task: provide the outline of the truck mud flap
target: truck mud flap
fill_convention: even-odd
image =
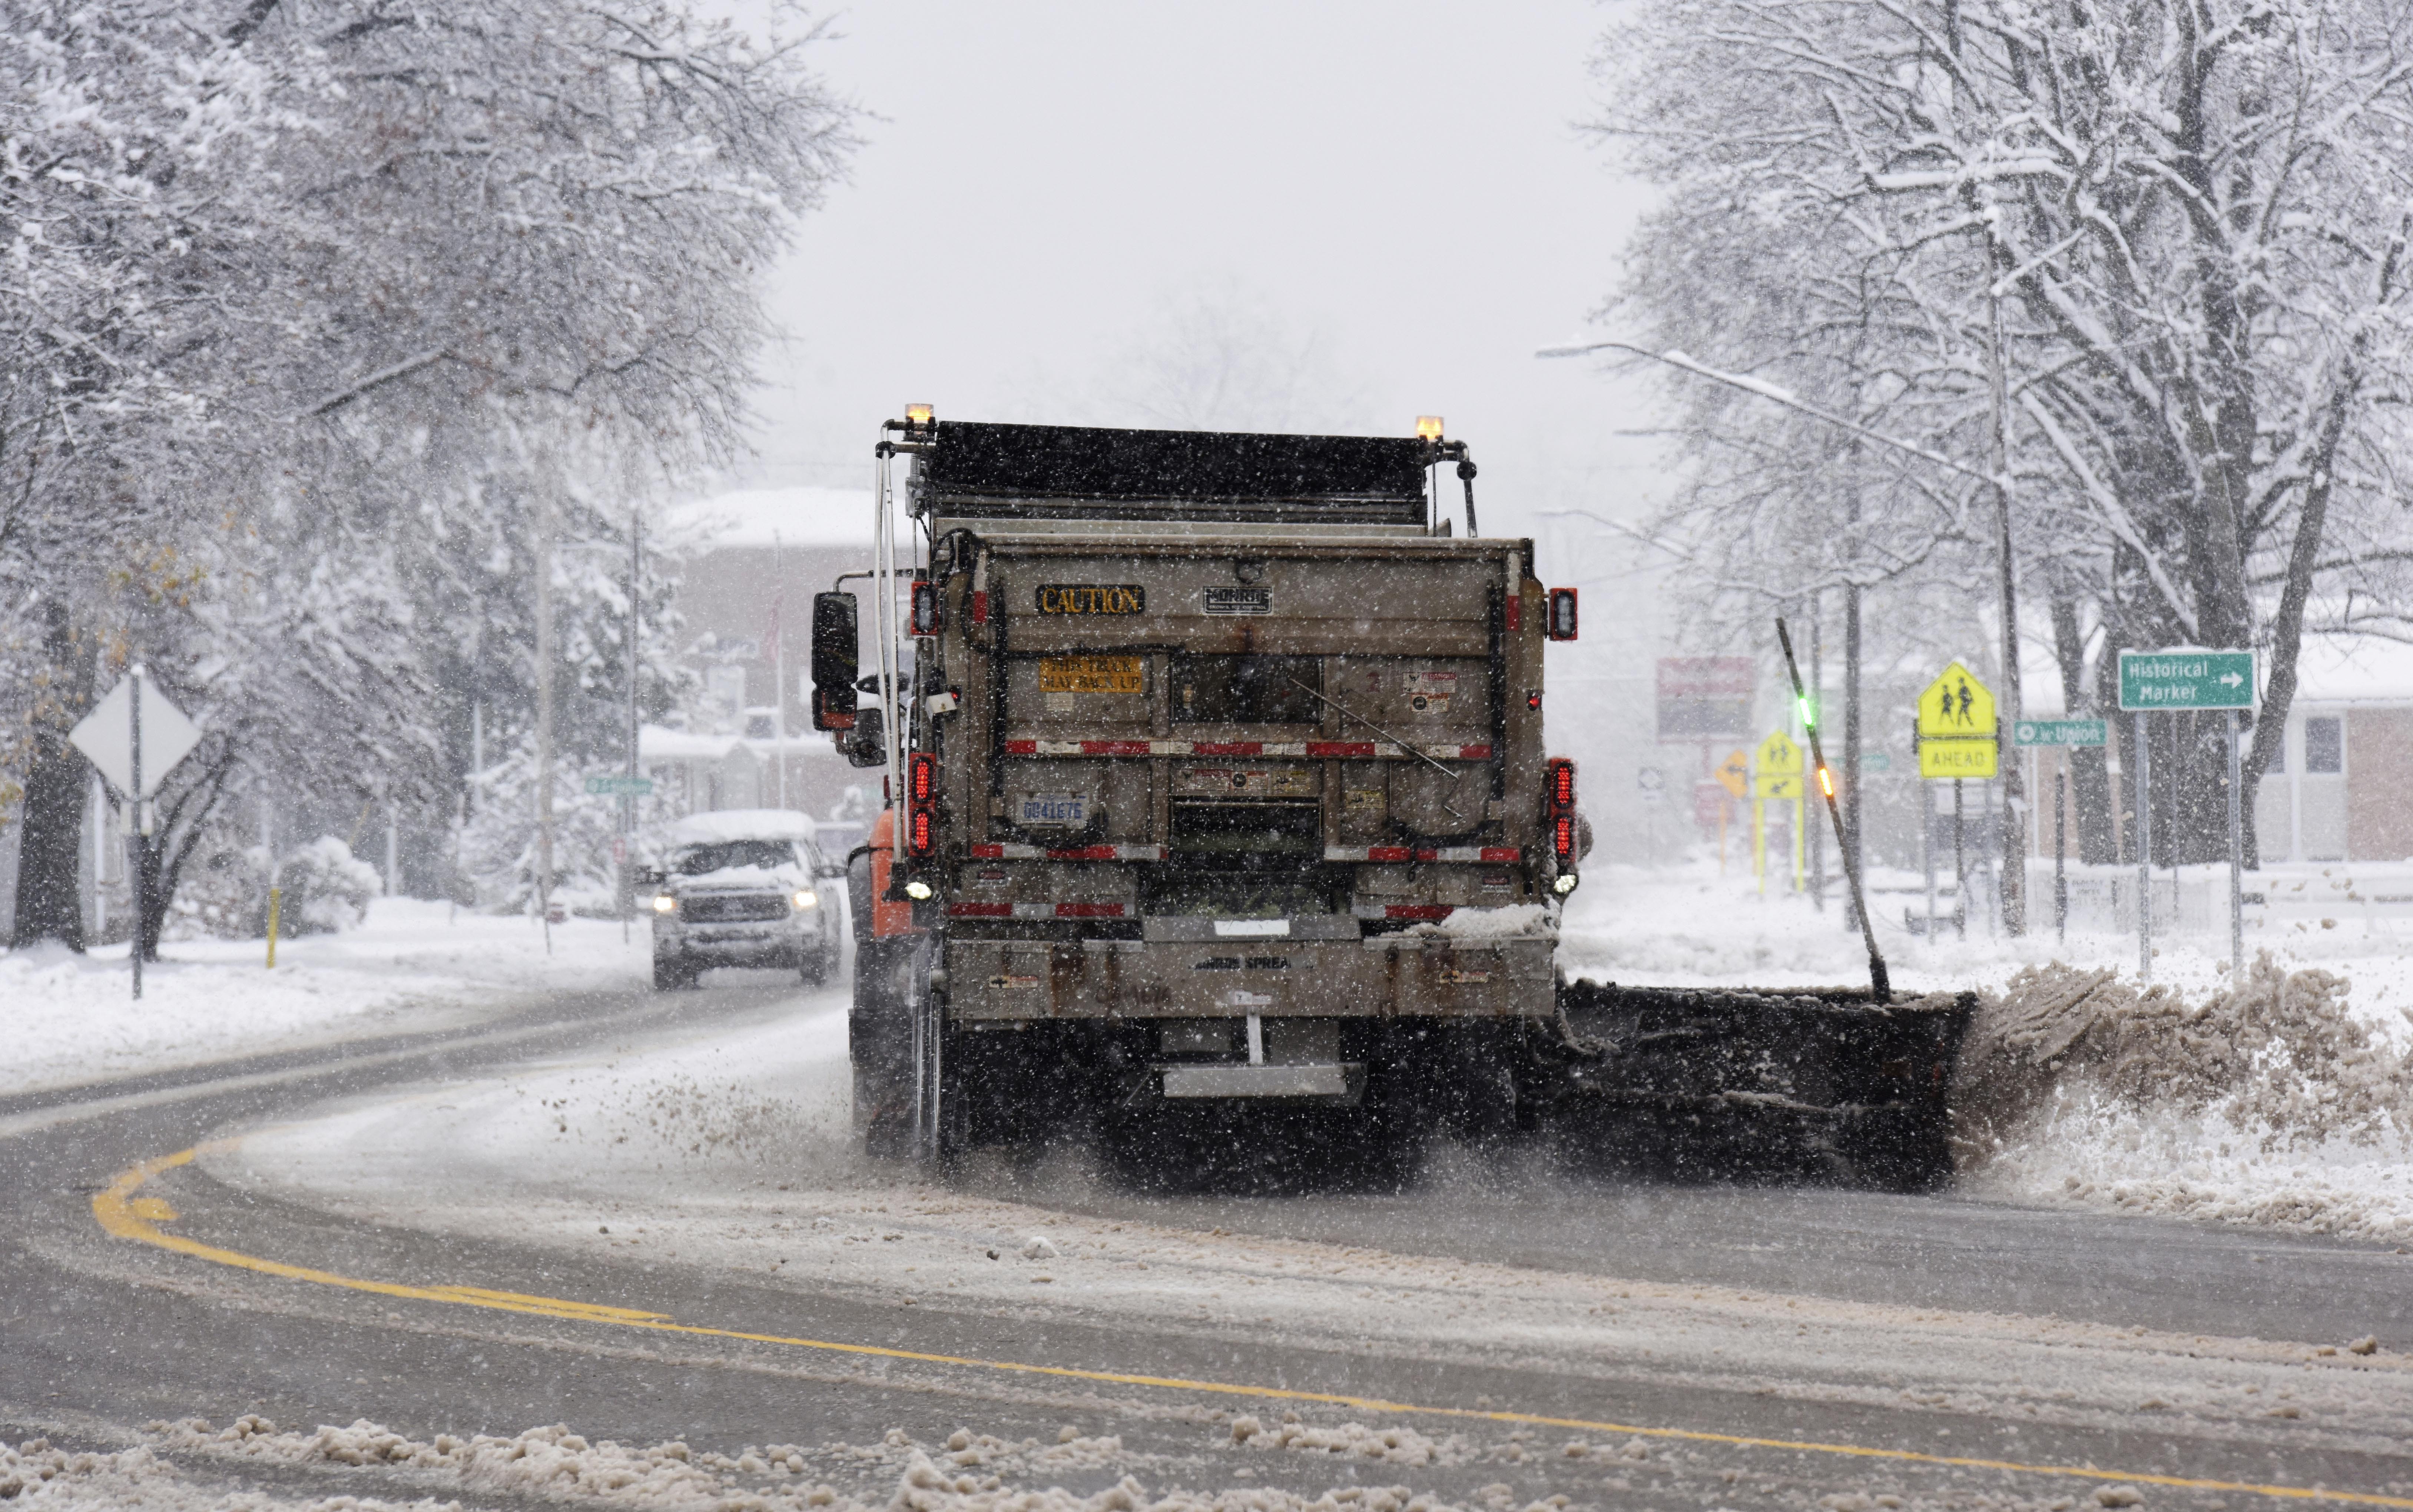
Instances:
[[[1951,1176],[1947,1095],[1960,1045],[1976,1004],[1975,993],[1935,994],[1878,1003],[1865,991],[1828,989],[1717,990],[1625,986],[1578,980],[1559,985],[1561,1052],[1554,1113],[1562,1152],[1577,1165],[1686,1179],[1808,1179],[1896,1191],[1931,1191]]]

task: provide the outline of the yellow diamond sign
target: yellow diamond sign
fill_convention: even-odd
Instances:
[[[1999,774],[1996,703],[1990,689],[1956,660],[1918,697],[1917,720],[1920,777],[1924,778],[1991,779]]]
[[[1956,660],[1919,696],[1917,705],[1917,732],[1922,740],[1962,738],[1995,739],[1997,730],[1995,699],[1990,689]]]
[[[1731,752],[1716,769],[1715,778],[1733,797],[1743,798],[1751,775],[1748,754],[1742,750],[1738,749]]]
[[[1758,747],[1754,796],[1763,799],[1796,799],[1802,795],[1803,758],[1801,747],[1779,730],[1769,735]]]

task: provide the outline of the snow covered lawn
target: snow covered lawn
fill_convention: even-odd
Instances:
[[[279,941],[276,969],[265,969],[263,941],[186,941],[163,944],[163,960],[145,967],[143,999],[132,1001],[126,948],[121,944],[78,956],[54,944],[0,954],[0,1096],[362,1037],[435,1029],[481,1018],[528,993],[567,989],[636,989],[645,985],[650,961],[648,926],[637,920],[625,945],[619,923],[577,918],[553,928],[550,956],[541,927],[524,918],[496,918],[417,899],[380,898],[357,930]]]

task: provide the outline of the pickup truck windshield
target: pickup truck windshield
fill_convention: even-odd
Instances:
[[[792,841],[768,839],[741,839],[693,846],[680,851],[674,855],[670,869],[682,876],[699,876],[726,869],[753,867],[770,868],[799,864],[795,847]]]

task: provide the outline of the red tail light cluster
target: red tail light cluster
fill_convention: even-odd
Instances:
[[[937,823],[936,808],[939,794],[937,762],[934,753],[918,752],[910,754],[907,778],[909,814],[907,824],[907,851],[914,858],[925,859],[935,854],[937,842]]]
[[[1565,758],[1553,758],[1546,765],[1546,793],[1552,845],[1557,860],[1562,867],[1572,866],[1577,856],[1577,820],[1576,808],[1575,763]]]
[[[1548,589],[1546,629],[1547,639],[1554,641],[1574,641],[1577,639],[1577,590],[1571,587]]]

